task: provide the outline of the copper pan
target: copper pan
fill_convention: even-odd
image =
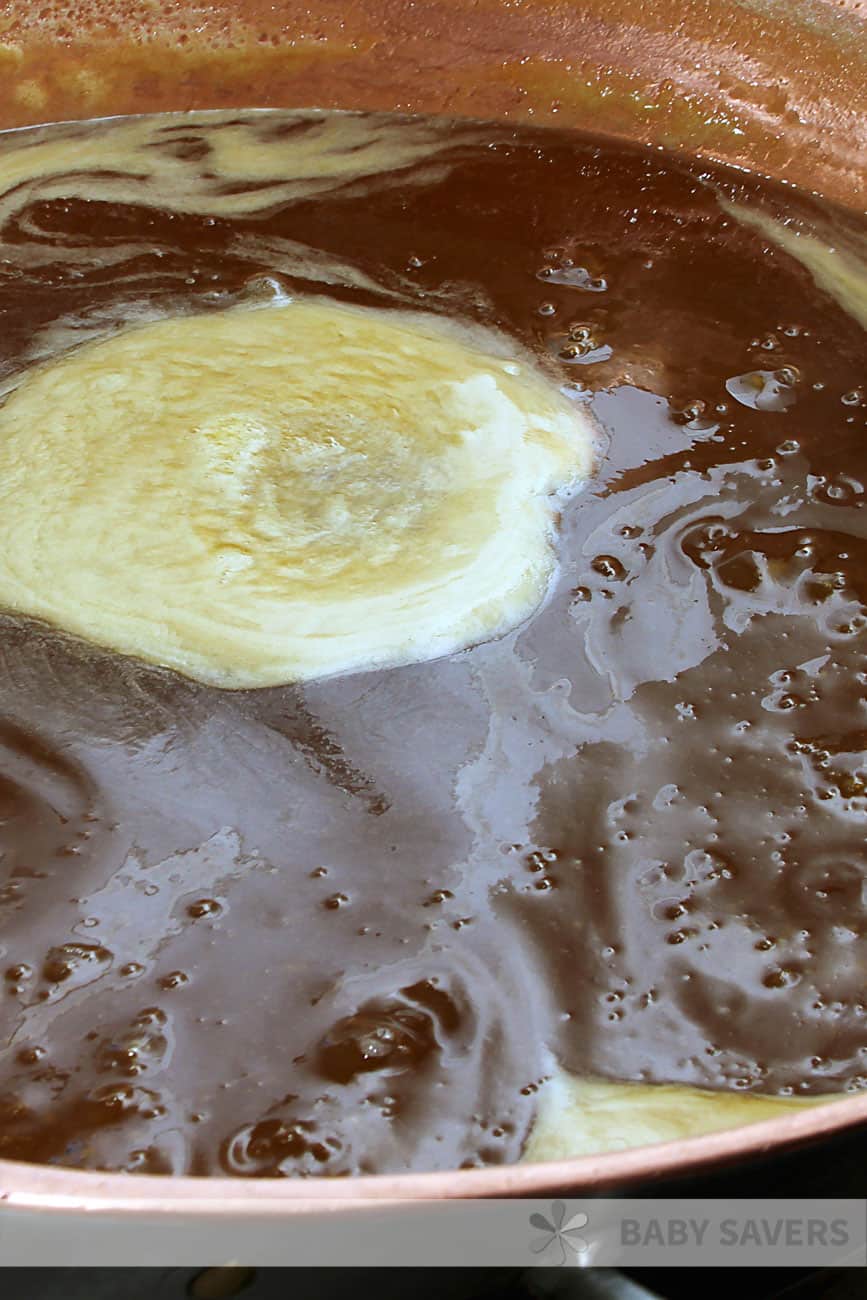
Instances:
[[[0,5],[0,128],[54,120],[136,112],[242,106],[307,106],[418,111],[579,127],[651,144],[682,147],[822,193],[844,205],[863,208],[867,167],[867,4],[850,0],[325,0],[311,7],[300,0],[218,0],[158,5],[147,0],[14,0]],[[554,1189],[586,1192],[646,1185],[650,1179],[745,1160],[867,1124],[867,1094],[721,1133],[566,1161],[429,1174],[385,1175],[353,1179],[245,1180],[106,1175],[0,1161],[0,1203],[46,1214],[130,1214],[144,1221],[167,1215],[274,1219],[315,1201],[440,1197],[540,1196]]]

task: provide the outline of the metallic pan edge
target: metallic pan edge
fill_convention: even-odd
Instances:
[[[829,1136],[867,1121],[867,1094],[837,1101],[807,1111],[712,1134],[575,1159],[432,1173],[364,1176],[351,1179],[319,1177],[298,1179],[165,1177],[158,1175],[101,1174],[0,1160],[0,1204],[6,1207],[66,1214],[105,1212],[146,1217],[181,1214],[205,1218],[254,1220],[311,1210],[324,1203],[352,1205],[362,1202],[473,1197],[533,1197],[564,1189],[572,1193],[607,1191],[764,1154]]]

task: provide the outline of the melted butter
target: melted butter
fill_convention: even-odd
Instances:
[[[758,207],[751,207],[719,197],[722,208],[741,223],[757,230],[807,269],[818,287],[835,299],[849,315],[867,329],[867,239],[862,235],[832,227],[829,223],[815,220],[808,226],[772,216]]]
[[[89,199],[119,202],[168,201],[173,211],[221,216],[240,216],[384,175],[394,179],[409,168],[435,159],[451,142],[441,123],[420,118],[399,119],[338,113],[296,112],[277,123],[272,113],[266,110],[240,115],[229,110],[103,120],[99,132],[80,122],[10,133],[11,145],[0,159],[0,220],[4,220],[33,200],[84,195]],[[422,180],[417,171],[409,183]]]
[[[574,1077],[556,1069],[550,1079],[541,1086],[537,1115],[523,1153],[523,1161],[534,1162],[616,1151],[706,1134],[784,1116],[828,1100],[823,1099],[798,1099],[724,1093],[661,1084],[649,1085]]]
[[[241,308],[153,323],[80,349],[23,377],[0,411],[0,603],[112,648],[221,687],[259,687],[436,657],[506,631],[528,617],[543,598],[553,572],[553,494],[585,479],[591,467],[593,435],[589,420],[531,368],[470,349],[439,327],[357,309],[300,301],[251,311]]]

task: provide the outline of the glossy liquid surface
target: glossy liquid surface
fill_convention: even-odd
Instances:
[[[867,1084],[867,741],[864,331],[858,321],[861,230],[818,204],[691,163],[573,136],[496,127],[275,113],[153,120],[130,128],[112,123],[9,135],[0,154],[0,302],[4,374],[129,322],[287,293],[430,311],[494,328],[535,354],[604,427],[608,448],[594,485],[567,506],[560,524],[558,581],[542,611],[510,635],[438,661],[281,689],[223,693],[10,616],[0,622],[0,959],[0,1156],[94,1168],[273,1176],[445,1168],[519,1159],[552,1061],[574,1075],[786,1096],[834,1094]],[[844,308],[822,278],[720,199],[844,250],[853,288]]]

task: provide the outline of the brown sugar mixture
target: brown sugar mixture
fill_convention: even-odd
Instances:
[[[568,133],[434,120],[277,112],[179,115],[48,127],[0,135],[0,383],[11,385],[26,367],[134,323],[292,295],[426,313],[495,330],[528,353],[602,429],[604,449],[593,482],[562,509],[556,578],[539,612],[509,634],[433,661],[261,690],[221,691],[9,613],[0,618],[0,1157],[89,1168],[182,1174],[310,1175],[451,1168],[519,1160],[552,1074],[797,1099],[867,1087],[867,482],[864,227],[813,198],[693,161]]]

